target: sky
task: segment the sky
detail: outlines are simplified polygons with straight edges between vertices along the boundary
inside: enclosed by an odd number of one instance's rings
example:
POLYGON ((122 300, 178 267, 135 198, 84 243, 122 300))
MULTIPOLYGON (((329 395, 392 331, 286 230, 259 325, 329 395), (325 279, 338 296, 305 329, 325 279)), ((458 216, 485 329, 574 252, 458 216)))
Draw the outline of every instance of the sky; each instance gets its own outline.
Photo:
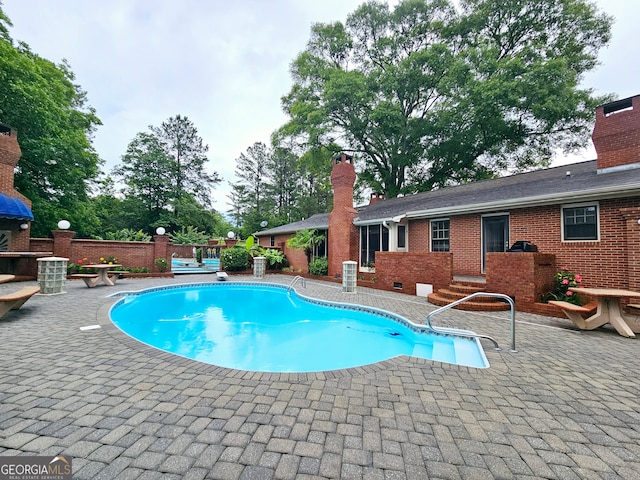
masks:
MULTIPOLYGON (((101 121, 93 140, 94 149, 105 162, 103 169, 107 173, 118 163, 136 134, 179 114, 190 119, 209 148, 209 170, 218 172, 224 181, 214 191, 214 209, 224 213, 229 209, 229 182, 235 182, 236 159, 257 141, 269 144, 270 135, 288 120, 281 108, 281 97, 289 92, 292 84, 289 68, 294 58, 306 48, 312 23, 344 21, 364 0, 56 0, 0 0, 4 12, 12 21, 11 38, 28 44, 33 52, 56 63, 66 59, 101 121)), ((640 94, 640 8, 632 7, 632 0, 596 0, 597 7, 615 18, 610 45, 599 53, 600 66, 584 78, 582 87, 594 89, 595 94, 613 94, 620 99, 640 94)), ((591 146, 576 155, 555 157, 554 165, 596 158, 591 146)), ((388 0, 393 7, 398 1, 388 0)))

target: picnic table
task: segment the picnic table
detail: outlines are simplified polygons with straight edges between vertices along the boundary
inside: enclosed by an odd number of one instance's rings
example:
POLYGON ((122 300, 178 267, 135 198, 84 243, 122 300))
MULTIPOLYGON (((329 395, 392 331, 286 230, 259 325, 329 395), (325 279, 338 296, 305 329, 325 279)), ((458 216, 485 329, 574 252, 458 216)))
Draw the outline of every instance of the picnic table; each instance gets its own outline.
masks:
POLYGON ((631 338, 635 338, 635 333, 640 333, 640 324, 632 319, 623 315, 620 302, 622 298, 640 298, 640 292, 621 289, 607 288, 596 288, 572 287, 568 289, 576 293, 581 293, 596 299, 598 304, 595 314, 583 320, 584 324, 578 328, 589 330, 597 328, 608 323, 612 325, 620 335, 631 338))
POLYGON ((119 264, 91 264, 87 265, 83 265, 82 268, 91 269, 97 269, 97 274, 86 274, 72 275, 76 278, 82 278, 86 285, 90 288, 97 286, 100 283, 110 286, 114 286, 119 276, 119 272, 111 272, 108 270, 122 266, 119 264))

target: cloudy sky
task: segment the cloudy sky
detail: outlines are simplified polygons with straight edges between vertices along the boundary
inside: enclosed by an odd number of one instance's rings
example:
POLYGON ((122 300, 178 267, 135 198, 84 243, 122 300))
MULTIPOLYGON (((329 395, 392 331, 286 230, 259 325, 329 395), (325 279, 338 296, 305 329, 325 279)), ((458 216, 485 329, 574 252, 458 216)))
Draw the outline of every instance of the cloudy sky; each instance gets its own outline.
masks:
MULTIPOLYGON (((291 87, 289 64, 306 47, 312 23, 342 21, 364 0, 56 0, 0 0, 3 10, 13 23, 10 33, 13 39, 26 42, 35 53, 56 63, 64 58, 69 62, 79 84, 88 94, 89 104, 94 107, 103 124, 96 133, 94 144, 108 171, 116 165, 135 135, 178 114, 189 117, 209 148, 210 168, 223 176, 224 184, 217 189, 215 208, 224 213, 228 208, 228 182, 234 181, 235 159, 257 140, 268 144, 270 134, 286 121, 279 100, 291 87)), ((614 16, 613 37, 609 47, 601 52, 601 66, 585 78, 583 86, 595 89, 597 94, 614 93, 618 99, 640 94, 640 27, 640 10, 629 0, 597 0, 600 9, 614 16)), ((593 150, 589 149, 570 160, 594 158, 593 150)), ((570 161, 559 157, 556 162, 570 161)), ((398 0, 388 0, 393 6, 398 0)))

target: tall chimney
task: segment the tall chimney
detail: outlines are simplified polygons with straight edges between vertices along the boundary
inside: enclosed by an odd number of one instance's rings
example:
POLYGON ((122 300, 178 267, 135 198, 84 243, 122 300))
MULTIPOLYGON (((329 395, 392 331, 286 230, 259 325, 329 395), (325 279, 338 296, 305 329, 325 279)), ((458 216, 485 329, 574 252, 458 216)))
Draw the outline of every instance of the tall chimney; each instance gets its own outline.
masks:
POLYGON ((329 215, 328 248, 328 276, 342 275, 342 262, 350 260, 357 262, 359 257, 358 246, 359 232, 353 221, 359 214, 353 206, 353 189, 356 179, 356 175, 352 157, 345 154, 333 159, 333 165, 331 175, 331 181, 333 188, 333 209, 329 215))
POLYGON ((592 135, 592 139, 597 155, 597 165, 598 173, 603 173, 633 168, 640 168, 640 95, 613 102, 597 107, 595 125, 592 135))

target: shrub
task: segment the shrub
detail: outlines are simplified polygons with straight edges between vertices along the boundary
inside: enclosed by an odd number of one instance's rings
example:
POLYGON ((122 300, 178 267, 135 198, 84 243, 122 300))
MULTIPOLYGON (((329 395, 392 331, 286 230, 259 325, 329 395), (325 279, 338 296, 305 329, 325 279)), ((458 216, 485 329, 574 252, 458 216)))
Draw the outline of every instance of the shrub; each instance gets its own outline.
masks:
POLYGON ((154 260, 154 263, 157 269, 161 272, 166 272, 168 268, 168 262, 166 258, 158 258, 154 260))
POLYGON ((285 265, 287 261, 286 257, 282 251, 275 249, 267 249, 261 254, 265 257, 270 268, 276 269, 281 268, 285 265))
POLYGON ((190 226, 182 227, 180 232, 169 233, 169 236, 174 244, 207 244, 209 236, 204 232, 199 231, 196 227, 190 226))
POLYGON ((320 276, 326 276, 328 273, 328 257, 318 257, 311 261, 309 265, 309 273, 313 275, 320 276))
POLYGON ((224 269, 228 271, 241 271, 250 267, 250 256, 246 248, 234 246, 234 247, 227 249, 221 251, 220 258, 221 263, 224 269))
POLYGON ((105 240, 128 241, 134 241, 147 242, 151 241, 152 236, 147 234, 140 230, 136 231, 132 229, 125 229, 127 228, 114 232, 108 232, 105 236, 105 240))
POLYGON ((579 287, 581 280, 581 276, 573 273, 564 268, 554 275, 554 288, 552 292, 549 292, 543 295, 542 301, 546 303, 550 300, 554 300, 565 301, 577 305, 581 305, 581 300, 578 294, 569 290, 570 287, 579 287))

